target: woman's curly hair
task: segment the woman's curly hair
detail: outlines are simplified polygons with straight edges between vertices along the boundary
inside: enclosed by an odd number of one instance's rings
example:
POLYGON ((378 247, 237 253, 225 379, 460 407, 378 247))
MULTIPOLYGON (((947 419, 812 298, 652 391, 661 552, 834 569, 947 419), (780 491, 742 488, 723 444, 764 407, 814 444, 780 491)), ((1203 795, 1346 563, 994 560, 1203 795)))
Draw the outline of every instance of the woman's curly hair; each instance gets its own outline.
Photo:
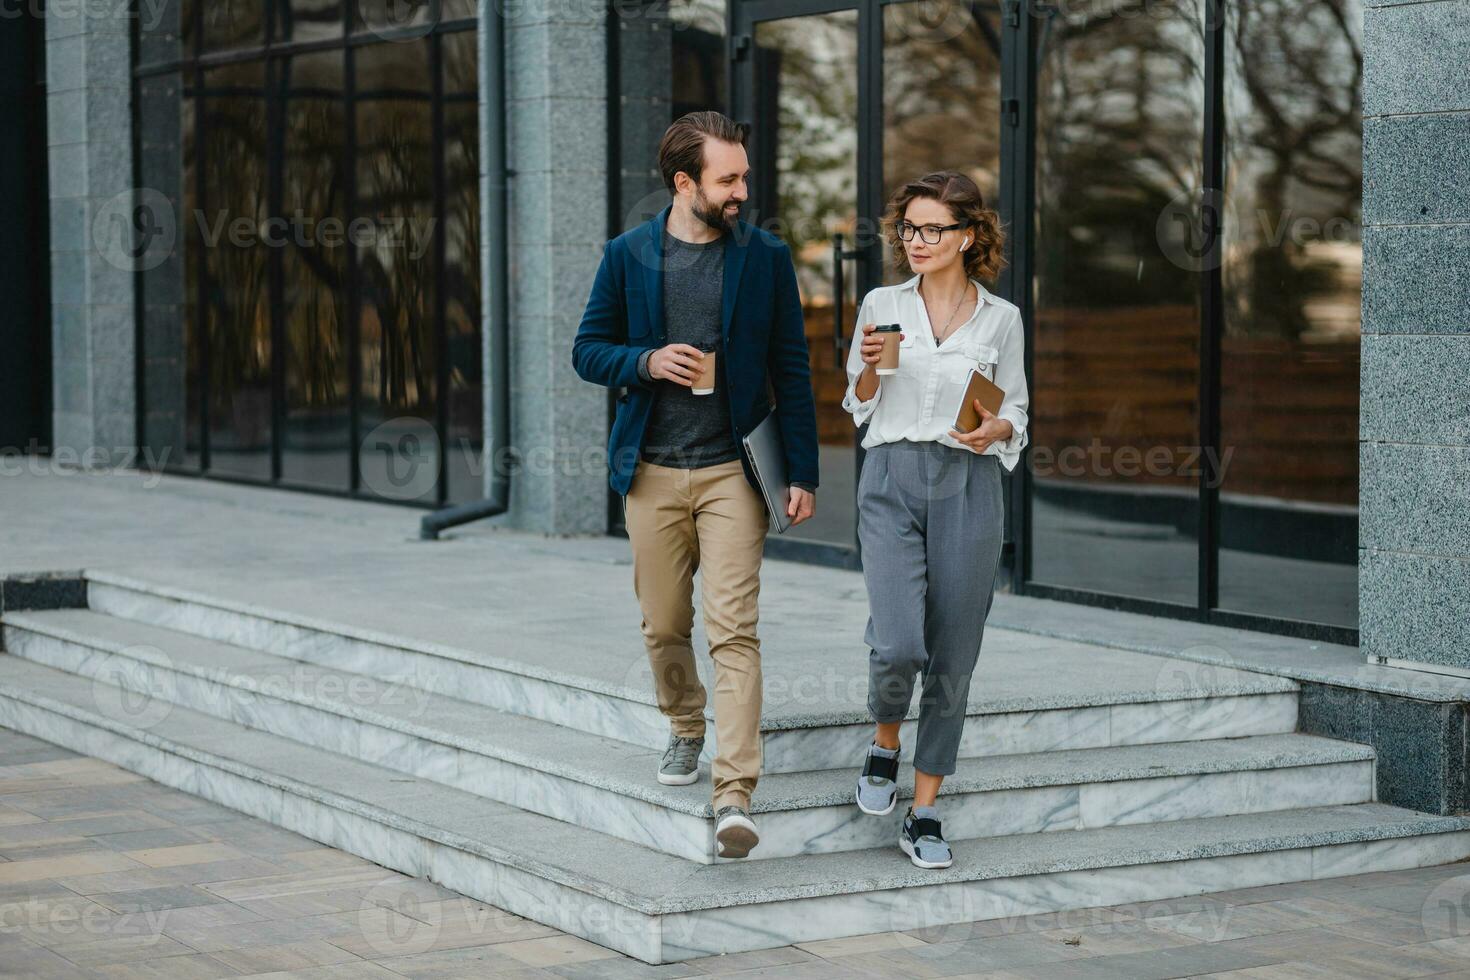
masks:
POLYGON ((982 193, 971 178, 957 171, 945 170, 930 173, 905 183, 889 199, 882 223, 897 268, 909 268, 905 246, 898 233, 898 225, 903 220, 908 204, 916 198, 927 197, 947 206, 955 216, 955 221, 964 223, 975 232, 975 240, 965 252, 963 259, 967 275, 985 281, 993 281, 1005 264, 1004 253, 1005 236, 998 213, 985 204, 982 193))

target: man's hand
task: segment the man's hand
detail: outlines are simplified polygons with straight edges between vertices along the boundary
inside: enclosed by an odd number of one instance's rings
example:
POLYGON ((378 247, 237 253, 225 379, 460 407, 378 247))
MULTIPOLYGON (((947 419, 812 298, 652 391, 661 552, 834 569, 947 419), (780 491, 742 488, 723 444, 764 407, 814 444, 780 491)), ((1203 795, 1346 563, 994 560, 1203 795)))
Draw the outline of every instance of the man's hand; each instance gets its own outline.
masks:
POLYGON ((978 398, 973 403, 981 419, 981 424, 969 433, 962 433, 955 429, 949 430, 951 436, 975 453, 982 453, 992 442, 1008 440, 1014 432, 1014 427, 1009 420, 999 418, 984 408, 978 398))
POLYGON ((647 364, 649 374, 656 380, 669 380, 686 387, 691 387, 701 372, 700 366, 704 356, 700 350, 688 344, 671 344, 655 351, 649 357, 647 364))
POLYGON ((787 515, 792 521, 792 526, 798 525, 811 518, 814 513, 814 493, 798 487, 791 487, 787 515))

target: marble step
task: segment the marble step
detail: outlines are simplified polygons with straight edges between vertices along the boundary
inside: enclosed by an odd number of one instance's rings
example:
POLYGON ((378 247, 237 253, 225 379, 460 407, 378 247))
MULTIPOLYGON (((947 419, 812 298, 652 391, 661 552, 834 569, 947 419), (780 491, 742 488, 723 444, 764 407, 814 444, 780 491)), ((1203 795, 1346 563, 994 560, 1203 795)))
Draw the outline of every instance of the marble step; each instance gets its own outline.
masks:
MULTIPOLYGON (((694 786, 668 787, 655 780, 660 753, 447 697, 82 609, 9 614, 0 628, 9 654, 141 694, 132 711, 158 714, 178 705, 566 821, 699 862, 715 861, 707 768, 694 786), (149 697, 164 703, 149 709, 149 697)), ((1046 832, 1295 808, 1315 804, 1367 802, 1373 798, 1374 754, 1366 745, 1291 733, 963 759, 942 790, 948 830, 955 837, 1046 832)), ((861 849, 881 845, 894 836, 903 808, 883 819, 862 815, 852 803, 853 779, 867 736, 825 762, 841 767, 763 776, 753 803, 768 840, 754 855, 761 859, 861 849)))
POLYGON ((1226 889, 1448 863, 1470 858, 1470 817, 1424 815, 1376 802, 1043 834, 955 840, 956 864, 940 872, 915 869, 894 845, 859 851, 758 861, 696 864, 589 830, 176 706, 160 717, 112 714, 128 698, 111 686, 12 657, 0 657, 0 724, 117 765, 411 875, 421 875, 475 898, 653 963, 892 930, 905 930, 1069 909, 1158 900, 1226 889))
MULTIPOLYGON (((115 572, 87 571, 88 604, 98 612, 361 675, 398 681, 411 687, 661 751, 669 729, 654 700, 644 657, 629 665, 625 684, 570 669, 558 671, 504 657, 317 619, 143 581, 115 572)), ((1013 696, 995 696, 973 684, 961 756, 979 756, 1293 732, 1297 721, 1297 684, 1285 678, 1145 657, 1151 668, 1147 676, 1116 681, 1105 673, 1059 692, 1027 689, 1013 696)), ((764 769, 768 774, 819 768, 823 761, 843 757, 872 730, 865 706, 824 697, 789 696, 786 703, 775 703, 769 675, 763 717, 764 769)), ((901 736, 907 758, 915 739, 917 698, 901 736)), ((812 681, 819 691, 834 680, 826 675, 796 678, 812 681)), ((715 731, 709 725, 705 760, 713 756, 715 731)), ((865 682, 865 675, 840 679, 844 688, 865 682)))

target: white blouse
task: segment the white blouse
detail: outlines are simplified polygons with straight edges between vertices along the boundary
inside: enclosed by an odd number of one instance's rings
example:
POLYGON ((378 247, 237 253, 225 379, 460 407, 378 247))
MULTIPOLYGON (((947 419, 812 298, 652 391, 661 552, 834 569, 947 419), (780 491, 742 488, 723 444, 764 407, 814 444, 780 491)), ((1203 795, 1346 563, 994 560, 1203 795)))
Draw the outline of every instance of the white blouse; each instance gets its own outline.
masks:
POLYGON ((842 405, 858 426, 869 423, 862 444, 865 448, 896 441, 936 441, 955 448, 968 449, 950 435, 971 370, 977 367, 1005 392, 998 416, 1010 421, 1015 430, 1008 440, 992 442, 983 453, 998 455, 1008 471, 1013 470, 1030 438, 1027 431, 1029 398, 1023 358, 1024 335, 1018 307, 991 293, 973 278, 980 299, 972 315, 941 344, 936 345, 916 274, 905 283, 875 288, 865 296, 858 316, 846 367, 849 382, 842 405), (855 384, 865 367, 860 350, 863 324, 899 323, 902 328, 898 373, 879 377, 878 391, 867 401, 858 400, 855 384))

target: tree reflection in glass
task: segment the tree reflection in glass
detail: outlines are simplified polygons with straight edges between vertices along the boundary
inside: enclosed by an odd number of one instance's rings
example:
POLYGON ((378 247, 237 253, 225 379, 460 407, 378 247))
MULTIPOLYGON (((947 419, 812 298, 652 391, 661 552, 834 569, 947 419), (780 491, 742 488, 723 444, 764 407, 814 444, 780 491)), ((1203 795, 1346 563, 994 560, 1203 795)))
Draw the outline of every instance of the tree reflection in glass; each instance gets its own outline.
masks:
POLYGON ((1057 6, 1035 21, 1038 43, 1032 449, 1033 487, 1032 578, 1047 584, 1196 605, 1198 476, 1191 468, 1199 427, 1199 272, 1191 265, 1197 244, 1194 228, 1202 169, 1203 97, 1203 0, 1166 0, 1128 14, 1106 5, 1057 6))
POLYGON ((431 89, 425 40, 406 43, 382 43, 361 48, 356 55, 357 217, 367 220, 356 248, 361 302, 359 352, 362 370, 361 461, 364 488, 394 499, 431 499, 436 485, 439 449, 433 423, 437 409, 434 310, 435 277, 431 89))
POLYGON ((260 236, 269 212, 266 147, 266 107, 263 63, 248 62, 211 69, 205 73, 203 165, 205 169, 202 213, 188 217, 201 225, 206 265, 205 323, 208 330, 211 469, 217 472, 263 479, 271 478, 271 334, 268 273, 269 249, 260 236))
MULTIPOLYGON (((951 5, 944 19, 936 21, 923 4, 892 4, 884 7, 884 75, 883 200, 909 180, 934 170, 953 169, 973 178, 990 206, 997 207, 1000 178, 1000 19, 997 5, 973 2, 951 5)), ((908 280, 914 272, 893 265, 891 250, 883 248, 886 283, 908 280)))
POLYGON ((1226 24, 1226 217, 1223 259, 1222 442, 1232 453, 1221 489, 1220 605, 1230 609, 1347 626, 1357 624, 1358 440, 1362 180, 1361 79, 1361 0, 1255 0, 1230 6, 1226 24))
POLYGON ((352 460, 350 443, 346 280, 348 248, 340 229, 344 227, 347 183, 344 161, 343 52, 333 50, 287 58, 279 63, 278 86, 283 98, 284 145, 281 214, 294 223, 283 246, 283 311, 285 322, 285 422, 282 451, 282 477, 291 482, 342 490, 350 486, 352 460))

